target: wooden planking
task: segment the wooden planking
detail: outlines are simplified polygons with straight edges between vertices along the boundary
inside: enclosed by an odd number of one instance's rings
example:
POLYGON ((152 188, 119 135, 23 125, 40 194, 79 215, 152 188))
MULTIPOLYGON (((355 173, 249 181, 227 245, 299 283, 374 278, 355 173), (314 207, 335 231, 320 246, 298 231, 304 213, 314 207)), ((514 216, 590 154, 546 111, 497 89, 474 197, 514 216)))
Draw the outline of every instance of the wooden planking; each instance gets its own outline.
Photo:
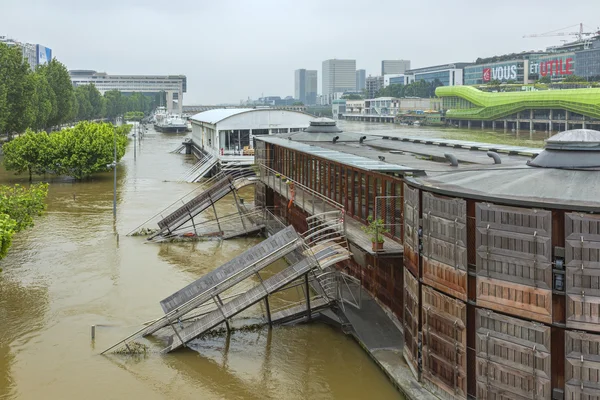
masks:
POLYGON ((536 400, 543 399, 551 400, 551 388, 550 379, 544 378, 522 373, 504 365, 477 357, 476 369, 478 386, 485 385, 485 387, 493 388, 496 393, 503 392, 511 399, 519 398, 536 400))
POLYGON ((577 213, 565 213, 565 253, 567 301, 566 314, 566 325, 570 328, 600 331, 600 216, 591 214, 577 213))
POLYGON ((479 308, 476 315, 477 391, 477 398, 500 399, 508 398, 513 399, 551 399, 551 358, 550 354, 551 336, 551 329, 544 325, 507 316, 479 308))
POLYGON ((552 323, 552 291, 544 289, 539 289, 529 286, 478 276, 477 279, 477 305, 486 308, 501 312, 519 316, 541 322, 552 323))
POLYGON ((467 374, 466 347, 466 304, 443 294, 432 288, 423 285, 422 290, 423 310, 422 314, 423 324, 422 332, 423 342, 423 376, 426 381, 438 389, 445 391, 445 398, 460 399, 466 398, 466 378, 467 374))
POLYGON ((443 263, 423 257, 423 282, 428 285, 433 287, 445 293, 465 301, 467 300, 467 283, 468 277, 467 271, 460 270, 443 263))
POLYGON ((600 399, 600 335, 580 332, 566 331, 565 336, 566 361, 565 364, 565 399, 577 400, 581 399, 590 400, 596 400, 600 399))
POLYGON ((418 335, 419 329, 419 283, 409 270, 405 268, 404 271, 404 316, 403 321, 405 345, 403 350, 404 356, 414 375, 418 376, 419 367, 418 363, 419 351, 418 335))
POLYGON ((418 235, 419 227, 420 212, 419 201, 419 190, 404 184, 404 264, 415 276, 419 276, 419 233, 418 235))
POLYGON ((479 226, 485 227, 489 225, 491 229, 504 230, 531 235, 536 232, 540 236, 551 236, 551 212, 546 210, 533 209, 516 207, 502 206, 489 203, 477 203, 476 208, 476 219, 479 226))
POLYGON ((466 200, 442 196, 427 192, 423 192, 423 277, 423 282, 445 293, 466 301, 467 297, 467 255, 466 244, 467 240, 466 217, 466 200))

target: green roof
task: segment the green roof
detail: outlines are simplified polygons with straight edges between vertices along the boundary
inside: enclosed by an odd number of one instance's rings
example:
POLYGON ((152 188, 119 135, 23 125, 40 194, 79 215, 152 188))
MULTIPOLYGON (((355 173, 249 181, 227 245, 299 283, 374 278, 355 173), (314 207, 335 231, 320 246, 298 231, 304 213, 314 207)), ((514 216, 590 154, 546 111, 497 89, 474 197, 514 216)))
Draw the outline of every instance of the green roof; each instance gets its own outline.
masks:
POLYGON ((446 86, 436 88, 436 95, 441 98, 448 97, 459 97, 473 104, 472 108, 458 109, 449 109, 446 113, 447 118, 478 120, 493 120, 502 118, 521 111, 532 109, 563 109, 590 117, 600 119, 600 88, 586 89, 545 90, 535 91, 509 92, 494 93, 484 92, 469 86, 446 86))

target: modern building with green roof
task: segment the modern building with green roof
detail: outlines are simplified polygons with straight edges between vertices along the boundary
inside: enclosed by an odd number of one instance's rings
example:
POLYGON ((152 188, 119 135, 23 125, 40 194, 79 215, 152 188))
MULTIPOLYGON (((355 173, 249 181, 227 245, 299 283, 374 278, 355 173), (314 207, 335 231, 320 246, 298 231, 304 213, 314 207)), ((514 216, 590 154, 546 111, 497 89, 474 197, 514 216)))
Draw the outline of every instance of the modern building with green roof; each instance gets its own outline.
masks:
POLYGON ((435 94, 442 99, 442 109, 445 110, 446 122, 452 125, 471 127, 475 120, 475 126, 496 128, 498 122, 506 129, 523 129, 549 131, 565 129, 600 127, 600 88, 552 90, 543 90, 500 92, 485 92, 470 86, 454 86, 450 87, 438 87, 435 94))

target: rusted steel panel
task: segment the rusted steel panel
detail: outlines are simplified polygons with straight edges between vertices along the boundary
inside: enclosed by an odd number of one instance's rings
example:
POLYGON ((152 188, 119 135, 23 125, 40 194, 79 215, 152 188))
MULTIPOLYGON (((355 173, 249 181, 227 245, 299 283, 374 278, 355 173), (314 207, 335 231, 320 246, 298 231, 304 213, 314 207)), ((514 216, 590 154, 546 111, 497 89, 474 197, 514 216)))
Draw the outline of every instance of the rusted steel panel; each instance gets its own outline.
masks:
POLYGON ((566 361, 565 366, 565 399, 573 399, 598 400, 600 397, 600 335, 570 331, 566 331, 565 338, 566 361))
POLYGON ((419 276, 419 237, 418 233, 419 229, 419 220, 420 216, 419 201, 419 190, 404 184, 404 264, 415 276, 419 276))
POLYGON ((466 398, 467 371, 466 350, 466 304, 443 294, 430 287, 422 286, 422 293, 423 308, 422 315, 423 325, 422 329, 423 345, 423 377, 426 381, 425 383, 437 393, 440 389, 444 391, 444 398, 459 399, 466 398))
POLYGON ((518 315, 522 317, 541 322, 552 323, 552 294, 550 290, 544 289, 537 289, 530 286, 477 276, 477 304, 478 306, 514 315, 518 315))
POLYGON ((465 301, 467 300, 467 284, 468 276, 467 272, 424 257, 423 260, 423 282, 428 285, 433 287, 445 293, 465 301))
POLYGON ((419 322, 418 318, 419 312, 419 284, 416 278, 411 274, 409 270, 404 269, 404 316, 403 320, 405 345, 403 350, 405 359, 406 359, 413 373, 417 376, 419 368, 418 366, 419 348, 418 340, 419 322))
POLYGON ((577 213, 565 213, 565 254, 566 276, 567 308, 566 325, 571 328, 600 331, 600 216, 591 214, 577 213))
POLYGON ((478 398, 501 399, 551 399, 551 358, 550 354, 551 338, 551 329, 544 325, 498 314, 488 310, 478 309, 476 319, 477 385, 478 398))

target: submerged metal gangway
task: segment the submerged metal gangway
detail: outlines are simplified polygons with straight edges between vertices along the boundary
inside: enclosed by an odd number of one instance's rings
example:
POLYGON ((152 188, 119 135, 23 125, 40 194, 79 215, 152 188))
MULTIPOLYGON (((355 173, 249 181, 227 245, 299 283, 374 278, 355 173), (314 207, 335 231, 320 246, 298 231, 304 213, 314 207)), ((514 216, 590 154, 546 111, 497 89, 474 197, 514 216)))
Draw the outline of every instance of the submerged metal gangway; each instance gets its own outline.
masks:
MULTIPOLYGON (((236 202, 243 227, 243 231, 250 232, 256 231, 256 229, 248 229, 245 224, 243 215, 247 210, 239 204, 238 200, 237 191, 244 187, 255 183, 258 179, 252 170, 247 168, 233 167, 223 170, 205 183, 207 188, 171 212, 165 217, 158 221, 159 229, 147 239, 151 240, 159 236, 173 236, 186 224, 191 222, 191 227, 195 234, 198 234, 194 217, 212 206, 217 223, 220 221, 215 207, 215 203, 230 193, 234 194, 236 202)), ((228 233, 230 236, 235 234, 228 233)))
MULTIPOLYGON (((162 351, 169 352, 182 346, 207 331, 223 323, 229 328, 230 319, 247 308, 261 301, 265 302, 269 324, 272 323, 268 297, 276 292, 284 289, 293 282, 304 276, 306 285, 306 312, 310 315, 311 310, 308 286, 309 279, 308 274, 313 272, 318 285, 318 278, 314 272, 318 267, 322 270, 334 264, 350 258, 350 254, 345 236, 342 214, 333 215, 329 213, 319 216, 309 217, 311 229, 300 236, 291 225, 282 229, 250 249, 166 298, 160 302, 164 315, 138 331, 107 349, 103 353, 124 348, 129 350, 129 346, 142 337, 152 334, 165 327, 170 327, 173 331, 168 344, 162 351), (259 272, 272 263, 291 254, 295 254, 295 260, 290 266, 266 279, 262 279, 259 272), (225 298, 220 297, 224 292, 252 276, 256 276, 259 282, 246 292, 225 298), (212 303, 216 309, 198 315, 197 310, 212 303), (182 321, 193 321, 184 327, 182 321)), ((314 304, 321 308, 334 300, 325 294, 314 304)), ((291 315, 301 311, 282 313, 291 315)))

